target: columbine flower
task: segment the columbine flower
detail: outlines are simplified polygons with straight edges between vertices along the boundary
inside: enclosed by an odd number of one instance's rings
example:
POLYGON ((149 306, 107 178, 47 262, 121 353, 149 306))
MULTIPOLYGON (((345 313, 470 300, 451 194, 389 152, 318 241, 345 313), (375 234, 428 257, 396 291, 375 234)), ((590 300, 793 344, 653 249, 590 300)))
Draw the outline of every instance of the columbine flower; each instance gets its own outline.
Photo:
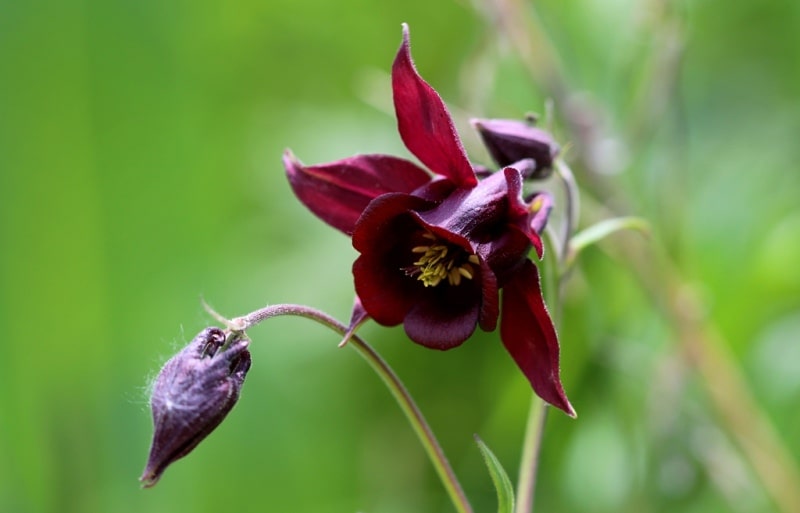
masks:
POLYGON ((535 177, 540 178, 545 177, 552 169, 552 165, 560 150, 559 146, 548 132, 533 126, 529 123, 517 120, 495 119, 474 119, 470 121, 478 131, 487 149, 495 162, 501 166, 508 166, 528 157, 535 161, 535 177))
POLYGON ((522 181, 537 172, 536 156, 522 155, 523 160, 479 180, 465 152, 448 111, 436 91, 419 76, 411 59, 408 28, 404 26, 403 41, 392 67, 392 88, 400 136, 407 147, 433 174, 404 159, 386 155, 361 155, 326 164, 305 167, 288 151, 283 160, 295 194, 319 218, 352 237, 353 246, 361 253, 352 268, 357 296, 353 325, 369 317, 386 326, 403 324, 407 335, 415 342, 431 348, 446 350, 462 344, 479 325, 484 331, 494 330, 500 317, 500 334, 504 345, 540 397, 574 416, 559 379, 559 348, 555 330, 542 298, 538 269, 527 256, 532 248, 541 259, 543 246, 539 234, 543 230, 553 201, 545 192, 523 196, 522 181), (502 308, 499 296, 503 290, 502 308))
POLYGON ((225 348, 226 334, 218 328, 205 328, 188 345, 165 364, 155 381, 151 398, 151 404, 154 426, 154 433, 148 461, 140 480, 146 488, 155 485, 167 467, 190 452, 219 425, 236 403, 243 383, 251 363, 247 340, 234 340, 225 348))

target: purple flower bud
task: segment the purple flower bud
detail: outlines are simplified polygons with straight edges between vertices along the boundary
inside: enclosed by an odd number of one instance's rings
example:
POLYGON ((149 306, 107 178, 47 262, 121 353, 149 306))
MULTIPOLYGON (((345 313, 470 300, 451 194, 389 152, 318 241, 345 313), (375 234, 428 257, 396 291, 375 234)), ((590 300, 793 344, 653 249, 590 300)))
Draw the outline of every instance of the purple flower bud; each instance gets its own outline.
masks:
POLYGON ((536 163, 535 171, 531 178, 543 178, 547 176, 552 167, 553 161, 558 155, 560 148, 549 133, 541 129, 533 127, 523 121, 499 119, 472 119, 472 124, 478 131, 488 151, 497 164, 502 167, 511 166, 523 159, 534 159, 536 163))
POLYGON ((154 426, 154 433, 147 465, 140 480, 145 488, 155 485, 167 467, 173 462, 188 454, 219 425, 237 401, 246 375, 251 365, 250 353, 247 349, 249 341, 235 336, 226 347, 226 334, 219 328, 210 327, 203 330, 182 350, 166 363, 156 379, 151 396, 151 404, 154 426))

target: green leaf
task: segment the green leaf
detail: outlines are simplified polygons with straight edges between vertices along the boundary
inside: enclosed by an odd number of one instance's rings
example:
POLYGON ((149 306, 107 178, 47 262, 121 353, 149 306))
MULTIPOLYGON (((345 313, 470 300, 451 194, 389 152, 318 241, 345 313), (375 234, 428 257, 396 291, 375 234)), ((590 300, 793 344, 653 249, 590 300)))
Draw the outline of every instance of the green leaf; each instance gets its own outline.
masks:
POLYGON ((570 242, 570 246, 573 258, 579 254, 585 248, 600 241, 610 235, 623 230, 636 230, 646 235, 650 235, 650 225, 646 220, 638 217, 620 217, 601 221, 589 227, 574 235, 570 242))
POLYGON ((498 499, 498 513, 513 513, 514 505, 514 494, 512 484, 500 462, 484 442, 475 434, 476 442, 481 452, 488 469, 497 493, 498 499))

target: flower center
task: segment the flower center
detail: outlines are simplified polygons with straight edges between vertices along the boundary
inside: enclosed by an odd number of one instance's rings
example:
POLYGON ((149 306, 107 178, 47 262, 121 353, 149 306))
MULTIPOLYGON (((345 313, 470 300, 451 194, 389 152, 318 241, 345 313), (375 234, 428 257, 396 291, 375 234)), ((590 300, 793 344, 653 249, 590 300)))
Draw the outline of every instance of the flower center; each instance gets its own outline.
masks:
POLYGON ((479 262, 477 255, 469 254, 459 247, 438 240, 436 236, 429 232, 424 232, 421 237, 429 240, 430 244, 416 246, 411 249, 411 253, 422 255, 409 267, 403 268, 406 274, 422 281, 425 287, 434 287, 446 279, 449 284, 457 286, 461 283, 462 278, 472 279, 475 273, 473 265, 477 266, 479 262))

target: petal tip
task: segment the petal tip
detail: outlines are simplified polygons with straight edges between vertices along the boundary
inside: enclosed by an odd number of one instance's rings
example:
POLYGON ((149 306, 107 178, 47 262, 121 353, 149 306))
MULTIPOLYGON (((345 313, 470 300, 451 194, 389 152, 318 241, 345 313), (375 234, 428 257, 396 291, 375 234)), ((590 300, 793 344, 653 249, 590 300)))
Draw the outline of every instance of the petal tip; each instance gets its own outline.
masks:
POLYGON ((448 178, 459 186, 474 187, 478 182, 446 106, 436 90, 422 78, 416 68, 410 49, 410 35, 408 25, 403 23, 403 39, 392 66, 392 82, 393 98, 400 136, 409 151, 431 170, 435 174, 448 178))
POLYGON ((282 158, 283 164, 285 169, 287 173, 291 174, 297 171, 297 169, 303 167, 302 163, 297 158, 291 150, 287 148, 284 152, 282 158))
POLYGON ((155 471, 149 469, 149 466, 143 474, 139 479, 142 488, 146 489, 154 487, 158 482, 160 478, 160 474, 155 471))
POLYGON ((550 403, 555 407, 561 410, 565 413, 570 417, 576 420, 578 416, 575 410, 565 395, 562 394, 561 400, 558 404, 550 403))
POLYGON ((395 61, 399 60, 401 56, 409 61, 413 62, 410 53, 410 29, 408 23, 404 22, 401 24, 402 30, 402 40, 401 45, 398 51, 395 61))

